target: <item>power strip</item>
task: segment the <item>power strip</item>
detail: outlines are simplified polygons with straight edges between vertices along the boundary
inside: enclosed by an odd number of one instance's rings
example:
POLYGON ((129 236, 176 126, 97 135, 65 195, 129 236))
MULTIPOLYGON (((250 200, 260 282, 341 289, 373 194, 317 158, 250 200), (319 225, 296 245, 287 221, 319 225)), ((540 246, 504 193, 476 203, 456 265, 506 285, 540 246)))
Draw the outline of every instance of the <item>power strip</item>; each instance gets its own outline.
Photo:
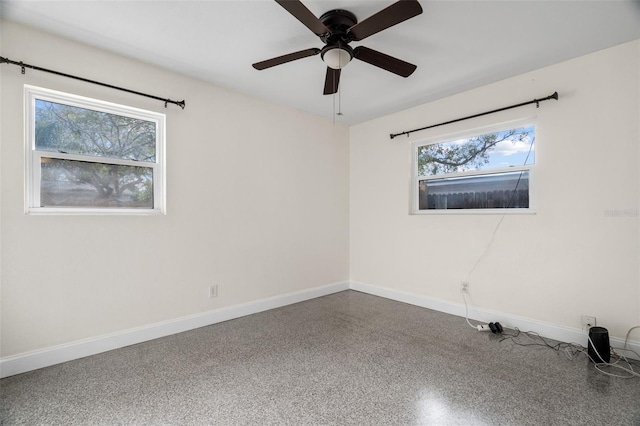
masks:
POLYGON ((501 334, 503 333, 503 329, 502 325, 498 322, 492 323, 494 322, 491 322, 487 325, 477 325, 476 327, 478 331, 490 331, 494 334, 501 334))

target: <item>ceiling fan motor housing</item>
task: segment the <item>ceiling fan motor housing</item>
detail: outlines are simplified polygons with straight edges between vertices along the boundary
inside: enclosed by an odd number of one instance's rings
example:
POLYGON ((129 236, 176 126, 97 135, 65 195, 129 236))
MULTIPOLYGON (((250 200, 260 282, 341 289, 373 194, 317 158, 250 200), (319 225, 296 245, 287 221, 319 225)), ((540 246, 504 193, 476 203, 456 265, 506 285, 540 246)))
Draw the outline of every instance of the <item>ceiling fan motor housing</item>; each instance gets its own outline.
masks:
POLYGON ((346 10, 338 9, 331 10, 323 14, 319 19, 331 32, 320 37, 325 44, 330 45, 339 42, 349 43, 351 40, 346 31, 358 22, 354 14, 346 10))

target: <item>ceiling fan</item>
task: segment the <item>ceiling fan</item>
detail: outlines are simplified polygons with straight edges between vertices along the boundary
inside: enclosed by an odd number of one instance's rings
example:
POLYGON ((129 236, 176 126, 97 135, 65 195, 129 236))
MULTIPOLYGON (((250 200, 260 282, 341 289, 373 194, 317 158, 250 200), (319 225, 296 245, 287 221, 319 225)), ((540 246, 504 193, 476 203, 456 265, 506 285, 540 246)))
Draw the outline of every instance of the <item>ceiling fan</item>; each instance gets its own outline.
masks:
POLYGON ((274 0, 281 6, 319 37, 325 45, 322 49, 316 48, 306 49, 252 64, 255 69, 262 70, 296 60, 320 54, 327 67, 324 89, 324 95, 337 93, 341 70, 354 58, 370 64, 403 77, 407 77, 413 73, 417 67, 412 64, 363 46, 350 47, 349 43, 353 41, 360 41, 370 36, 422 13, 422 9, 417 0, 401 0, 376 13, 363 21, 358 22, 354 14, 346 10, 337 9, 328 11, 318 18, 302 3, 298 0, 274 0))

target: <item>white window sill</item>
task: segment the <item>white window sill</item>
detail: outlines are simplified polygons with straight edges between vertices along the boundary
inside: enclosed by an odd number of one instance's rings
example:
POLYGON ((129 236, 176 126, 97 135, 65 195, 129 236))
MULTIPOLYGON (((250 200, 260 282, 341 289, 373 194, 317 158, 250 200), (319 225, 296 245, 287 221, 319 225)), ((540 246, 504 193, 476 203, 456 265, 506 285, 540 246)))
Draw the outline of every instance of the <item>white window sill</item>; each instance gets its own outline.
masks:
POLYGON ((116 208, 110 209, 92 209, 80 208, 76 209, 64 208, 47 207, 45 208, 33 208, 27 209, 25 213, 28 215, 36 216, 67 215, 96 215, 100 216, 104 215, 119 216, 138 216, 161 215, 167 214, 163 210, 157 209, 152 210, 146 209, 120 209, 116 208))
POLYGON ((516 209, 498 208, 496 209, 451 209, 429 210, 420 210, 411 212, 410 215, 481 215, 534 215, 537 213, 535 209, 516 209))

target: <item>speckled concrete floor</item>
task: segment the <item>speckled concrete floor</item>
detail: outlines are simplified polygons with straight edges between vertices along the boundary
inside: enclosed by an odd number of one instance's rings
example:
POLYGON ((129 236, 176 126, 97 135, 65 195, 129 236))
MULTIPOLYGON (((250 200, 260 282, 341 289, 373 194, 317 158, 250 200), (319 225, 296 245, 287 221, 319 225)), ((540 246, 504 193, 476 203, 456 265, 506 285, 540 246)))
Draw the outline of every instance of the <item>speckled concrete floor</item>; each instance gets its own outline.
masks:
POLYGON ((518 346, 490 334, 475 332, 461 318, 352 291, 347 291, 317 299, 0 380, 0 425, 411 425, 640 425, 640 380, 615 378, 599 374, 583 355, 571 359, 547 348, 518 346))

